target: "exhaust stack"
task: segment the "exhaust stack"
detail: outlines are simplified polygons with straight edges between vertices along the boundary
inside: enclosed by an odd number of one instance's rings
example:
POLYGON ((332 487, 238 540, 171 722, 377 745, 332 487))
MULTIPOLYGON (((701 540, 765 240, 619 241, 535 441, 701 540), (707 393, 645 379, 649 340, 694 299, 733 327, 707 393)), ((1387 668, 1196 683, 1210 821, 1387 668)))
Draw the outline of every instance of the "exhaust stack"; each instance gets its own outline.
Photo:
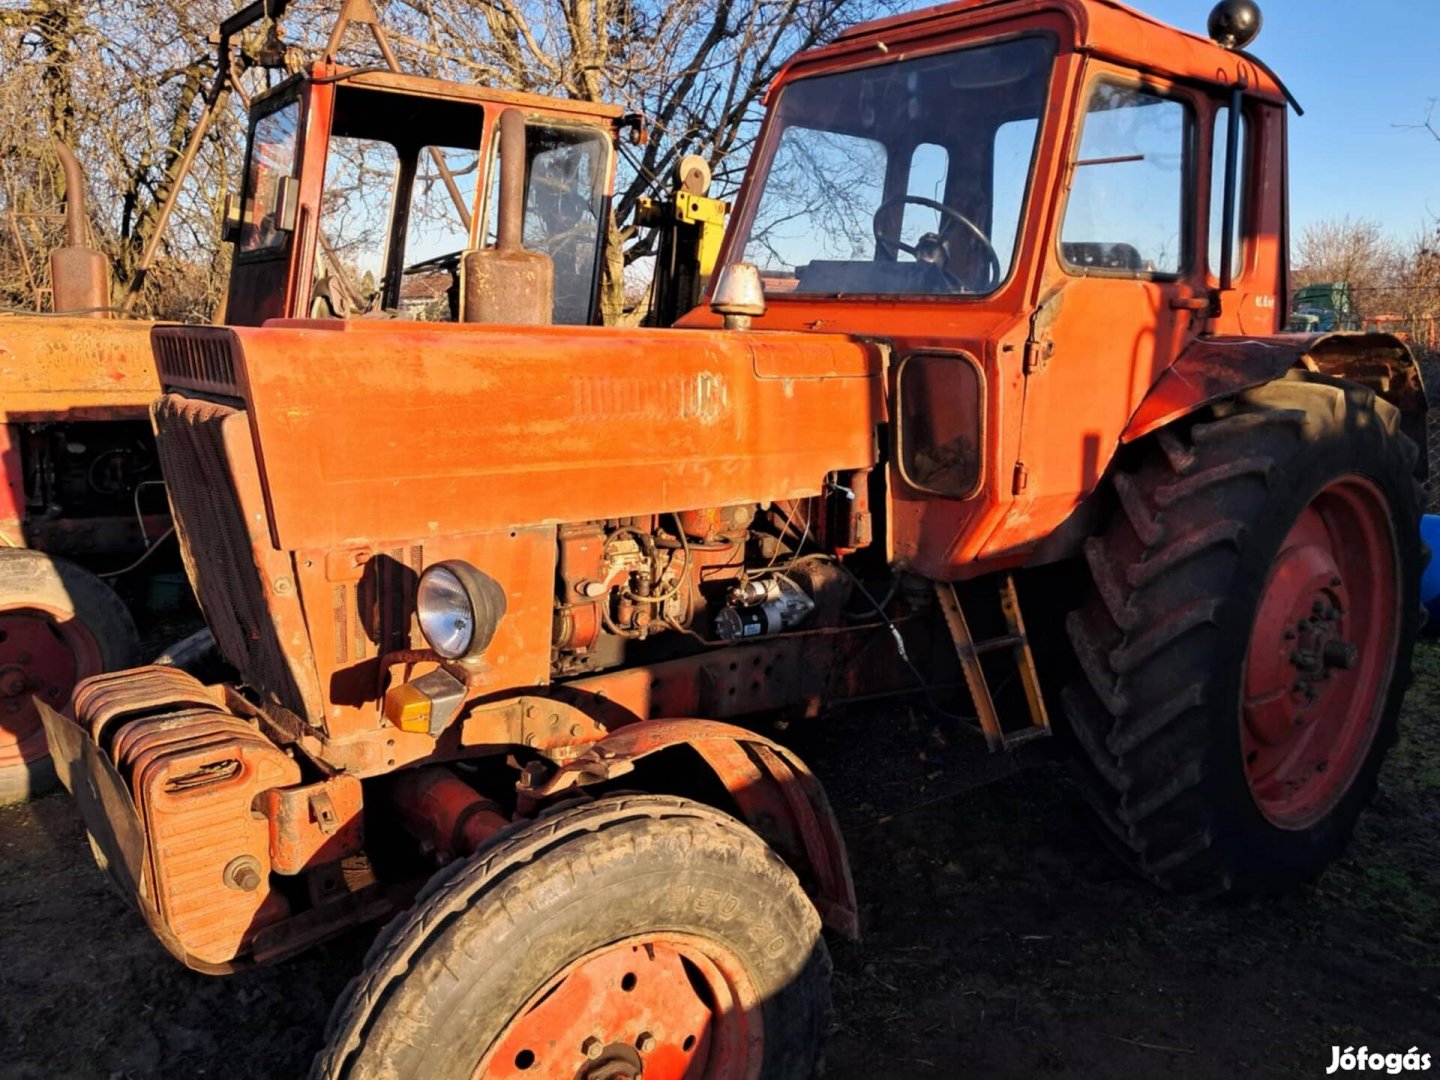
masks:
POLYGON ((54 143, 65 174, 67 227, 67 246, 51 252, 52 308, 57 314, 73 314, 94 318, 108 318, 111 303, 109 259, 86 244, 86 207, 83 176, 78 162, 69 146, 57 139, 54 143))
POLYGON ((515 324, 551 324, 554 304, 554 264, 549 256, 523 248, 526 155, 525 122, 522 113, 512 106, 500 115, 500 187, 497 220, 497 242, 495 248, 467 251, 462 262, 463 321, 469 322, 515 324))

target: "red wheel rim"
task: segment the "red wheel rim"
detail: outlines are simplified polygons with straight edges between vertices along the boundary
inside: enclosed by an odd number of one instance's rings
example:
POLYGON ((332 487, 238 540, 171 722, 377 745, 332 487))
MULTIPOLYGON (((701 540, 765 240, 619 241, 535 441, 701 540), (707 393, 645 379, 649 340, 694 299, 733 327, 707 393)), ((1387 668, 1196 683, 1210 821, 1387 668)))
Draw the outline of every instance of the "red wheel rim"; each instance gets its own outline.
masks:
POLYGON ((1313 498, 1290 529, 1270 569, 1249 644, 1244 680, 1241 743, 1246 778, 1258 808, 1273 825, 1288 829, 1306 828, 1330 812, 1350 787, 1372 744, 1391 681, 1400 616, 1399 575, 1396 545, 1387 502, 1375 484, 1357 475, 1332 481, 1313 498))
POLYGON ((711 942, 686 935, 658 934, 623 941, 590 953, 569 966, 536 994, 505 1028, 474 1073, 485 1080, 632 1080, 643 1075, 644 1080, 751 1080, 759 1076, 764 1046, 759 998, 735 955, 711 942))
POLYGON ((48 753, 43 728, 32 700, 35 696, 58 708, 64 706, 76 681, 103 670, 103 658, 93 634, 70 612, 44 605, 34 604, 0 609, 0 768, 24 765, 43 758, 48 753))

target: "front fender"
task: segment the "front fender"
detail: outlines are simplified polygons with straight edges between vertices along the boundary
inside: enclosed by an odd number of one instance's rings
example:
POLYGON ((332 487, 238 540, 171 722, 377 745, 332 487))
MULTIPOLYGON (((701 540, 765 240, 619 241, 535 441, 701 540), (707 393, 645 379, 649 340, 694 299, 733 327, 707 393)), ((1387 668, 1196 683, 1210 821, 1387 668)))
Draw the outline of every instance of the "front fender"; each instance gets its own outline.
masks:
MULTIPOLYGON (((635 773, 642 789, 664 791, 666 773, 637 768, 642 760, 661 751, 682 747, 690 750, 727 791, 743 821, 777 851, 797 875, 827 927, 853 940, 859 936, 858 909, 847 854, 838 824, 821 784, 798 757, 781 745, 744 728, 713 721, 688 719, 666 719, 633 723, 594 743, 582 756, 560 769, 538 794, 542 798, 635 773)), ((712 803, 694 792, 684 793, 712 803)))
MULTIPOLYGON (((1196 339, 1152 386, 1122 434, 1121 443, 1131 443, 1206 405, 1283 376, 1288 370, 1301 369, 1365 385, 1402 411, 1404 431, 1424 447, 1426 400, 1418 366, 1407 345, 1396 336, 1380 333, 1333 332, 1322 334, 1283 334, 1261 337, 1213 337, 1196 339)), ((1426 455, 1421 454, 1420 467, 1426 470, 1426 455)))

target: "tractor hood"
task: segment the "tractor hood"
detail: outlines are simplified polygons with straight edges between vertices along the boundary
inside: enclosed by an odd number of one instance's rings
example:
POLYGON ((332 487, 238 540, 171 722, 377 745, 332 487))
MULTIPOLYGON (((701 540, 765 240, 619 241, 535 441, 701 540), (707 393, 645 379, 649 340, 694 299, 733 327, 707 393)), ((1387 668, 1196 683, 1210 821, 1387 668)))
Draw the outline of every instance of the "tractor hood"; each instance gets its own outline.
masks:
POLYGON ((160 327, 153 334, 157 362, 165 389, 226 399, 246 410, 260 467, 273 542, 281 550, 313 549, 399 538, 423 538, 569 521, 621 518, 670 510, 773 501, 819 494, 827 473, 874 464, 877 426, 883 418, 884 348, 837 335, 597 328, 440 325, 357 320, 272 322, 261 328, 160 327))
POLYGON ((149 341, 151 323, 139 321, 16 315, 0 315, 0 418, 11 421, 143 417, 158 388, 149 341))

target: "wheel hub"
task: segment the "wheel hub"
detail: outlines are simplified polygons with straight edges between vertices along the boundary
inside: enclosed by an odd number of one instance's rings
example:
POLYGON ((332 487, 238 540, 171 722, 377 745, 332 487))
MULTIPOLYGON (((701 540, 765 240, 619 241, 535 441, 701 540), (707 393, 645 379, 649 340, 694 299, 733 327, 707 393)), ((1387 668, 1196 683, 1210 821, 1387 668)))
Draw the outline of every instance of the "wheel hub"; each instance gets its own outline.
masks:
POLYGON ((488 1080, 543 1077, 558 1080, 673 1080, 693 1076, 721 1078, 751 1076, 750 1064, 757 1063, 761 1035, 746 1006, 748 980, 729 957, 723 968, 710 951, 685 938, 664 936, 619 944, 584 957, 559 976, 515 1018, 483 1060, 475 1076, 488 1080))
POLYGON ((1398 620, 1396 555, 1385 498, 1369 480, 1348 476, 1325 487, 1297 518, 1273 563, 1256 616, 1246 661, 1241 739, 1247 779, 1259 808, 1274 825, 1301 829, 1327 812, 1348 788, 1370 742, 1388 684, 1398 620))
POLYGON ((76 620, 37 608, 0 609, 0 768, 34 761, 46 753, 43 729, 32 699, 36 697, 57 706, 63 703, 79 675, 100 670, 98 647, 76 620))

